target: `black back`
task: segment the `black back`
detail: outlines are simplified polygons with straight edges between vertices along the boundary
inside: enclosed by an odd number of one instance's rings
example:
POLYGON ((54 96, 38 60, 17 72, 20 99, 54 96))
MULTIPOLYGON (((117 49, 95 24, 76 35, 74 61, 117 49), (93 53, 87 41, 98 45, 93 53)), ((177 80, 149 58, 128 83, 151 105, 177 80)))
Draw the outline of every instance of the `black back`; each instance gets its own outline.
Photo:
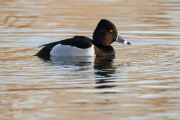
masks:
POLYGON ((89 38, 84 36, 73 36, 75 37, 71 38, 55 42, 46 44, 39 46, 40 47, 44 46, 44 48, 43 48, 35 55, 38 56, 50 55, 50 50, 51 52, 52 48, 58 44, 64 45, 68 45, 79 48, 84 49, 88 48, 92 46, 92 39, 89 38))

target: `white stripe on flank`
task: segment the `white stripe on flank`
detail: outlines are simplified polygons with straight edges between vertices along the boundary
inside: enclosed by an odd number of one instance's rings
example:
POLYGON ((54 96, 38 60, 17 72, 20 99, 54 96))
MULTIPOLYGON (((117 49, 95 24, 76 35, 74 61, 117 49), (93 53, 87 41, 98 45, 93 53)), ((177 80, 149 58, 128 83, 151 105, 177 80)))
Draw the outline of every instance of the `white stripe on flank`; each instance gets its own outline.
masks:
POLYGON ((50 53, 51 56, 95 56, 95 54, 94 45, 93 45, 89 48, 83 49, 75 47, 73 47, 69 45, 63 45, 59 44, 55 46, 54 46, 50 53))

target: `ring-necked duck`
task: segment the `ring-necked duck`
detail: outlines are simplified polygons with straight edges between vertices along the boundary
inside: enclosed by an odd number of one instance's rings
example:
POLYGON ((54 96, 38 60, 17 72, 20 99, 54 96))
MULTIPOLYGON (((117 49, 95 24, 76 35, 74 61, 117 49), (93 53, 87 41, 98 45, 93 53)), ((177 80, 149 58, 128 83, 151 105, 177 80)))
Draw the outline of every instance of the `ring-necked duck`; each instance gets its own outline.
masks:
POLYGON ((130 42, 129 42, 125 40, 119 35, 117 30, 114 24, 108 20, 102 19, 98 24, 93 34, 93 39, 83 36, 75 36, 72 38, 67 39, 51 43, 42 45, 39 47, 44 46, 36 55, 39 56, 110 56, 115 55, 115 53, 114 49, 111 45, 111 43, 113 43, 115 41, 125 44, 131 45, 130 42))

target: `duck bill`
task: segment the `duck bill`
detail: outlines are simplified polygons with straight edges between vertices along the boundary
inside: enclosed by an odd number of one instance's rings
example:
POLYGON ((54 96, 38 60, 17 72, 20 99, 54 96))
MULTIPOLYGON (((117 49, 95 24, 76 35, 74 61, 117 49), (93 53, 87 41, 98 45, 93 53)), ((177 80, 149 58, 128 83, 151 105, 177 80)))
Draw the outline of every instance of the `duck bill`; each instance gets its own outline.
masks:
POLYGON ((131 45, 131 43, 125 40, 119 35, 118 35, 116 40, 117 42, 129 45, 131 45))

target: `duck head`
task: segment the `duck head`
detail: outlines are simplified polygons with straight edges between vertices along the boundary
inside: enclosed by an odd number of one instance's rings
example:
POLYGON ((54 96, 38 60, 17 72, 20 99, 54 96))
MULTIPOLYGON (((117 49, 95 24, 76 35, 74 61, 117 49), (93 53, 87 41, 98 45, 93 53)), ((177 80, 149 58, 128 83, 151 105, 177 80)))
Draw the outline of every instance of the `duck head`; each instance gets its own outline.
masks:
POLYGON ((118 32, 114 24, 111 22, 105 19, 102 19, 98 24, 95 30, 94 29, 93 38, 93 43, 99 46, 109 46, 115 41, 125 44, 131 45, 130 42, 127 41, 122 38, 118 32))

